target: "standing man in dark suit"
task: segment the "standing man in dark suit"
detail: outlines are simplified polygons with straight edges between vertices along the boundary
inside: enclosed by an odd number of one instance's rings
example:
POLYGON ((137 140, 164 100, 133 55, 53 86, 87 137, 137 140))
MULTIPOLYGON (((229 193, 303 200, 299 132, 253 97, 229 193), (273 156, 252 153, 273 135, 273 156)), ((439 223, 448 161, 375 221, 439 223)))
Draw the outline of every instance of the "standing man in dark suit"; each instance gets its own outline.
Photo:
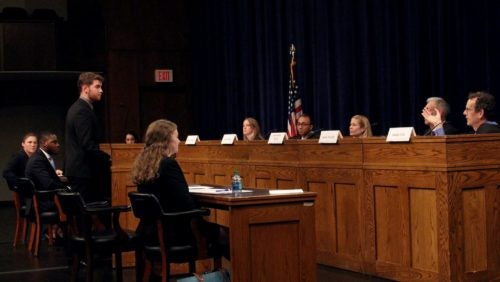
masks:
MULTIPOLYGON (((25 175, 32 180, 35 186, 35 189, 44 191, 61 189, 66 191, 67 187, 60 179, 62 175, 61 171, 57 172, 55 163, 53 157, 55 155, 60 151, 60 145, 57 137, 55 134, 48 132, 42 132, 39 137, 39 148, 28 160, 26 167, 25 175)), ((42 199, 39 204, 42 211, 56 210, 56 208, 53 199, 42 199)))
POLYGON ((87 202, 101 199, 106 197, 111 187, 104 187, 109 185, 103 184, 103 174, 108 174, 110 167, 110 159, 109 155, 99 149, 98 136, 97 138, 98 126, 98 122, 97 117, 93 111, 93 103, 100 101, 103 93, 102 86, 104 78, 101 75, 90 72, 81 73, 78 80, 78 86, 80 93, 79 97, 68 110, 66 118, 66 154, 65 171, 74 191, 78 191, 87 202))
POLYGON ((473 131, 471 133, 475 134, 496 133, 500 133, 500 126, 493 119, 494 110, 495 104, 495 97, 489 93, 480 91, 478 92, 474 92, 469 94, 465 109, 463 113, 466 119, 468 126, 472 127, 473 131))

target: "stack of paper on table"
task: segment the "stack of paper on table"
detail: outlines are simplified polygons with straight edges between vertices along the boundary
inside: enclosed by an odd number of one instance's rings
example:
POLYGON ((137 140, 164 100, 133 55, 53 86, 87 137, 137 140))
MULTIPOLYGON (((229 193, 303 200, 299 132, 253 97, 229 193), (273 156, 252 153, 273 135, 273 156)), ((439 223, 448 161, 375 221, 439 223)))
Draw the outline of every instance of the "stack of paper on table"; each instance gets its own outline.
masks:
POLYGON ((275 195, 292 194, 303 193, 303 190, 301 189, 280 189, 278 190, 269 190, 269 194, 271 195, 275 195))
POLYGON ((189 188, 189 192, 192 193, 212 194, 231 194, 232 192, 231 190, 223 188, 218 188, 210 186, 200 185, 190 185, 189 188))

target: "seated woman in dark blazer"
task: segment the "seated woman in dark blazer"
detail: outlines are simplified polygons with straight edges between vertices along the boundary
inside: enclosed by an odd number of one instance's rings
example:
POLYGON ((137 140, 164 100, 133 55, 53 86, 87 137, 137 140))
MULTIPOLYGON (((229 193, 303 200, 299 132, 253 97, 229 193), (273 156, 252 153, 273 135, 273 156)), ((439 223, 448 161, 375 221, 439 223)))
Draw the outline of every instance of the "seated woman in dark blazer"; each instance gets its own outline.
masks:
MULTIPOLYGON (((145 135, 145 146, 143 150, 136 159, 132 169, 132 178, 140 193, 150 193, 155 195, 159 200, 162 207, 165 212, 179 212, 193 209, 197 206, 189 191, 188 186, 183 173, 179 165, 174 156, 177 152, 180 141, 178 137, 177 125, 169 120, 161 119, 153 122, 149 125, 145 135)), ((191 223, 187 221, 185 222, 176 222, 175 227, 168 229, 173 231, 167 234, 165 239, 176 244, 190 244, 196 241, 191 228, 191 223)), ((137 233, 145 242, 154 243, 158 242, 156 226, 153 221, 146 221, 141 220, 137 229, 137 233)), ((219 229, 216 225, 205 222, 200 218, 198 224, 201 233, 207 237, 207 241, 212 242, 218 239, 219 229)))

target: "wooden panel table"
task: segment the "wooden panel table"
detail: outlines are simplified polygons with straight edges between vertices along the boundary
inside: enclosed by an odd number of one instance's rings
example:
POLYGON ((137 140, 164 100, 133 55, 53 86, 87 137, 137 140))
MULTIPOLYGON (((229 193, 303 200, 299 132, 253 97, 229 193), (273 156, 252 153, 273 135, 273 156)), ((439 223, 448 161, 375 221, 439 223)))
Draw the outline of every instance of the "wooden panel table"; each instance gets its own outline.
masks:
MULTIPOLYGON (((287 140, 284 145, 269 145, 264 141, 238 141, 231 146, 220 145, 220 141, 202 141, 193 146, 180 145, 177 157, 189 184, 202 183, 221 185, 230 185, 232 171, 238 170, 243 179, 243 186, 275 189, 298 188, 317 193, 315 206, 316 262, 367 274, 403 281, 500 281, 500 135, 495 134, 436 137, 415 137, 408 143, 387 143, 384 138, 345 138, 332 145, 317 144, 317 140, 287 140)), ((135 189, 129 178, 132 162, 143 145, 110 144, 109 148, 113 163, 113 203, 128 204, 127 193, 135 189)), ((133 214, 122 218, 124 226, 136 226, 133 214)))
POLYGON ((300 194, 278 195, 269 195, 268 190, 259 189, 243 193, 218 195, 208 194, 194 194, 197 199, 203 206, 212 208, 212 220, 218 224, 229 228, 230 248, 232 272, 231 281, 316 281, 314 210, 314 201, 317 193, 305 192, 300 194))

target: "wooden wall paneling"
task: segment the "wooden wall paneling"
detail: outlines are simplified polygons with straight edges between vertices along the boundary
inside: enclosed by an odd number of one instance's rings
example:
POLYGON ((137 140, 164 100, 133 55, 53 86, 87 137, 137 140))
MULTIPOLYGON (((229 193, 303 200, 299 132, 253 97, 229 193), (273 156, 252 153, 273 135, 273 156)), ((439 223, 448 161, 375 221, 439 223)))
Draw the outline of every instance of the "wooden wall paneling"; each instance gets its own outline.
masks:
POLYGON ((179 163, 181 167, 185 177, 188 184, 205 184, 210 183, 209 179, 211 178, 207 175, 208 170, 207 166, 209 165, 205 163, 186 161, 179 161, 179 163))
POLYGON ((437 220, 437 243, 438 275, 438 279, 443 281, 451 279, 453 281, 453 275, 457 275, 456 273, 452 273, 452 268, 450 246, 452 244, 453 240, 450 235, 452 233, 453 210, 454 204, 454 197, 458 194, 455 192, 459 189, 453 189, 453 185, 456 174, 455 172, 435 172, 436 204, 437 212, 436 216, 437 220))
POLYGON ((297 158, 298 152, 296 146, 287 146, 288 142, 293 142, 297 140, 290 140, 286 141, 285 145, 267 145, 267 141, 255 141, 247 142, 248 162, 255 164, 264 163, 269 164, 287 166, 295 166, 297 163, 297 158))
MULTIPOLYGON (((130 205, 128 197, 128 192, 136 191, 136 186, 131 182, 130 175, 130 169, 112 168, 112 205, 130 205)), ((132 211, 124 213, 120 214, 120 225, 124 228, 130 230, 135 230, 138 224, 138 220, 134 216, 132 211)), ((122 254, 122 260, 123 266, 131 266, 135 265, 135 257, 134 252, 127 252, 122 254)))
MULTIPOLYGON (((500 236, 497 235, 500 234, 500 183, 492 185, 487 193, 487 200, 488 214, 491 215, 487 217, 488 235, 488 242, 492 242, 488 246, 488 269, 492 272, 489 275, 492 281, 494 277, 500 277, 500 269, 495 266, 500 266, 500 236)), ((497 170, 496 175, 500 175, 500 171, 497 170)))
MULTIPOLYGON (((128 50, 109 50, 108 57, 109 72, 104 83, 104 88, 108 91, 103 93, 103 98, 106 101, 108 110, 105 114, 105 118, 108 122, 106 124, 106 130, 110 141, 120 143, 124 142, 124 133, 132 129, 141 135, 140 120, 140 109, 142 109, 140 103, 138 73, 138 65, 137 58, 134 51, 128 50)), ((140 135, 140 139, 144 138, 140 135)))
POLYGON ((266 246, 255 244, 251 249, 251 260, 249 263, 251 268, 262 269, 270 269, 267 271, 261 271, 257 272, 252 269, 252 277, 251 281, 293 281, 300 277, 300 257, 298 252, 299 248, 296 246, 300 244, 300 232, 298 221, 293 222, 278 222, 272 225, 250 224, 249 237, 250 241, 267 241, 266 246), (268 273, 272 273, 271 269, 280 269, 280 277, 269 277, 268 273), (274 251, 269 249, 268 245, 277 248, 274 250, 281 250, 277 256, 268 255, 274 251))
POLYGON ((316 224, 317 254, 318 262, 331 265, 335 265, 357 271, 362 271, 362 243, 364 230, 363 223, 363 210, 362 206, 363 200, 363 181, 361 169, 338 169, 316 168, 307 168, 298 170, 304 180, 306 190, 318 193, 316 200, 316 224))
POLYGON ((295 167, 285 166, 271 166, 257 165, 252 168, 253 174, 254 172, 253 182, 248 185, 251 187, 269 189, 282 189, 303 188, 299 187, 297 177, 297 170, 295 167))
POLYGON ((498 157, 500 154, 500 146, 498 146, 498 135, 494 134, 489 134, 485 135, 481 135, 481 138, 470 138, 470 135, 460 135, 447 137, 446 152, 448 167, 453 169, 458 168, 462 170, 467 169, 477 170, 478 169, 498 169, 499 165, 498 161, 498 157))
POLYGON ((403 224, 404 218, 401 202, 401 187, 397 186, 383 185, 374 185, 375 215, 375 219, 377 227, 375 236, 376 238, 376 258, 377 262, 399 265, 404 265, 405 254, 407 254, 407 244, 408 239, 405 235, 405 232, 403 224))
POLYGON ((366 142, 363 142, 363 167, 372 169, 379 168, 401 170, 427 170, 431 169, 437 171, 444 171, 448 166, 447 161, 446 146, 445 139, 433 139, 418 137, 412 138, 420 142, 408 143, 387 143, 383 138, 367 138, 366 142))
POLYGON ((405 279, 437 279, 441 276, 438 274, 440 262, 439 258, 442 237, 448 235, 442 234, 437 223, 443 220, 438 217, 439 211, 437 205, 437 176, 435 172, 402 170, 404 171, 378 169, 380 170, 365 170, 365 181, 366 189, 372 190, 369 197, 373 205, 373 209, 367 209, 368 214, 373 213, 368 219, 373 218, 374 222, 368 224, 366 236, 374 245, 367 254, 368 261, 372 260, 373 266, 368 265, 367 269, 373 269, 376 274, 398 280, 405 279))
POLYGON ((254 208, 232 208, 230 220, 231 229, 240 230, 239 234, 230 234, 231 239, 234 243, 232 251, 237 248, 242 256, 231 256, 234 273, 250 273, 252 277, 231 277, 239 281, 316 281, 315 272, 315 263, 311 263, 312 252, 314 252, 314 230, 306 227, 312 225, 311 221, 314 221, 314 206, 305 206, 302 202, 292 205, 283 205, 279 204, 254 208), (249 257, 250 261, 242 261, 242 257, 249 257), (311 246, 310 248, 300 248, 303 244, 311 246), (287 254, 283 254, 284 249, 287 254))
POLYGON ((409 192, 410 206, 410 225, 411 247, 411 266, 420 269, 434 272, 438 272, 438 240, 437 211, 436 190, 430 189, 414 188, 410 188, 409 192))
POLYGON ((179 144, 179 151, 181 151, 177 153, 177 158, 180 162, 183 160, 194 162, 202 162, 207 163, 209 159, 213 158, 213 154, 210 151, 212 146, 216 146, 218 144, 211 141, 204 141, 194 146, 190 145, 179 144))
POLYGON ((243 142, 237 142, 233 145, 220 145, 220 142, 214 143, 209 143, 209 148, 208 153, 206 157, 210 160, 216 160, 220 162, 237 163, 245 163, 248 161, 250 153, 254 148, 255 144, 251 144, 243 142))
POLYGON ((462 206, 462 210, 458 215, 455 228, 460 236, 453 245, 452 254, 463 258, 462 263, 464 264, 459 264, 456 270, 459 273, 463 273, 466 279, 494 280, 494 278, 498 278, 500 271, 495 265, 499 265, 500 257, 499 246, 500 236, 498 236, 500 227, 499 213, 500 192, 499 194, 500 178, 500 169, 485 169, 473 171, 473 170, 458 172, 457 177, 456 185, 460 193, 457 197, 457 201, 462 206))
POLYGON ((288 142, 294 141, 299 143, 293 144, 297 152, 296 159, 301 167, 320 167, 324 166, 332 168, 336 167, 341 168, 354 167, 361 168, 363 160, 363 149, 361 139, 351 138, 347 138, 339 140, 339 144, 318 144, 318 140, 292 140, 288 142))
POLYGON ((234 171, 237 170, 242 178, 243 187, 248 187, 249 184, 248 181, 249 170, 247 165, 244 165, 236 163, 210 163, 208 170, 209 182, 210 184, 226 186, 227 187, 231 185, 231 179, 234 171))
POLYGON ((465 260, 464 266, 466 272, 475 272, 487 270, 487 255, 486 220, 485 187, 463 189, 462 195, 463 207, 464 246, 465 260))
POLYGON ((140 152, 143 148, 143 144, 113 144, 112 149, 108 149, 110 154, 113 168, 119 168, 124 169, 131 170, 133 164, 136 158, 140 152))

